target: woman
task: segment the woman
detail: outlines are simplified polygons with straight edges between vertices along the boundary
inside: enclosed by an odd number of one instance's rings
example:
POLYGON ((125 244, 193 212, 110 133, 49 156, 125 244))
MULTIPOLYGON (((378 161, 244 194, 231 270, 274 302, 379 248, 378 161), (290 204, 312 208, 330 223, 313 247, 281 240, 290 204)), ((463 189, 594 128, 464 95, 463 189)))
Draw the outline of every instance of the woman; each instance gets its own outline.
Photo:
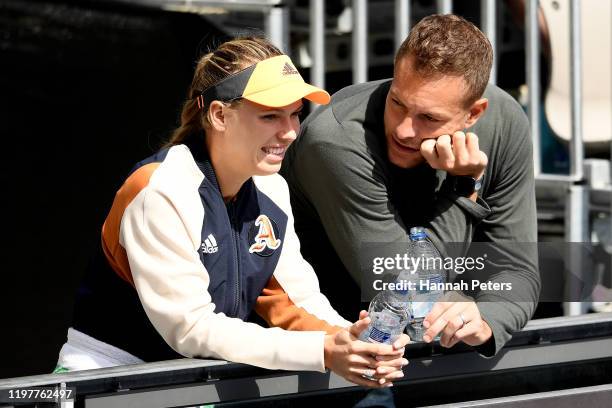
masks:
POLYGON ((176 358, 180 355, 191 357, 212 357, 274 369, 325 371, 326 366, 356 384, 381 387, 393 384, 389 381, 400 376, 406 335, 393 346, 362 343, 355 339, 368 323, 365 312, 354 326, 339 316, 320 292, 316 275, 300 255, 298 239, 294 232, 287 185, 278 173, 285 151, 298 134, 302 97, 321 104, 330 101, 327 92, 305 83, 288 57, 263 39, 245 38, 227 42, 199 60, 181 116, 181 124, 165 148, 136 165, 116 196, 102 230, 102 246, 77 297, 74 324, 61 351, 57 371, 92 368, 176 358), (275 328, 264 328, 248 321, 254 311, 275 328), (361 376, 374 374, 378 381, 370 381, 361 376))

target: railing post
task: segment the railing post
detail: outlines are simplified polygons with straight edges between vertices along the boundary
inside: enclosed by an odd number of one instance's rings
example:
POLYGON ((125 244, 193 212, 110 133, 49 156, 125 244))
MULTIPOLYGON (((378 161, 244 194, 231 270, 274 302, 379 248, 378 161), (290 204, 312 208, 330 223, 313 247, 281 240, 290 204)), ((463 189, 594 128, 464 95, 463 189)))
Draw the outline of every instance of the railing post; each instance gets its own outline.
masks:
POLYGON ((314 85, 323 88, 325 87, 325 19, 324 0, 310 0, 310 50, 312 58, 311 73, 311 80, 314 85))
POLYGON ((264 14, 264 28, 268 39, 282 51, 288 54, 290 53, 289 40, 289 14, 286 6, 270 7, 264 14))
POLYGON ((570 185, 568 193, 565 210, 566 220, 565 227, 566 241, 570 244, 569 253, 569 269, 565 277, 565 296, 567 296, 567 301, 563 303, 564 315, 569 316, 574 316, 586 313, 587 302, 575 301, 581 298, 583 290, 584 275, 594 271, 584 271, 585 261, 581 244, 589 241, 588 233, 589 227, 588 212, 589 214, 588 186, 580 185, 570 185))
POLYGON ((352 43, 353 83, 362 83, 367 81, 368 71, 368 61, 367 63, 368 47, 367 35, 368 29, 368 19, 367 0, 353 0, 352 5, 353 9, 352 34, 352 43))
POLYGON ((570 143, 570 172, 577 180, 582 180, 584 172, 583 166, 584 150, 582 132, 582 64, 581 24, 580 1, 574 0, 570 2, 570 79, 571 115, 572 129, 570 143))
POLYGON ((395 0, 395 49, 397 50, 408 35, 410 28, 411 10, 410 4, 410 0, 395 0))
POLYGON ((497 32, 496 25, 496 5, 495 0, 481 0, 481 22, 482 30, 488 38, 493 48, 493 63, 489 82, 495 85, 497 76, 497 66, 496 36, 497 32))
POLYGON ((540 84, 539 43, 538 20, 537 18, 538 4, 538 0, 527 0, 525 17, 526 43, 526 72, 528 91, 528 114, 533 144, 533 148, 534 170, 536 178, 542 173, 541 160, 540 121, 540 84))
POLYGON ((452 0, 437 0, 437 9, 439 14, 448 14, 452 13, 452 0))

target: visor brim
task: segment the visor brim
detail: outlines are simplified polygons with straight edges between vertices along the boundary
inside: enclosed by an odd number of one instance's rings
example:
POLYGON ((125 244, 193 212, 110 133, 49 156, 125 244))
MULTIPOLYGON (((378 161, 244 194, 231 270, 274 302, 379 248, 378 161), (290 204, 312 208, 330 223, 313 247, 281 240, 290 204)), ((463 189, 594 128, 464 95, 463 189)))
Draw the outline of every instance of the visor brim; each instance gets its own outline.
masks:
POLYGON ((281 107, 289 105, 303 98, 307 99, 318 104, 324 105, 329 103, 330 99, 330 95, 325 91, 320 88, 311 85, 301 81, 281 84, 273 88, 268 89, 248 95, 243 95, 243 98, 261 105, 271 107, 281 107))

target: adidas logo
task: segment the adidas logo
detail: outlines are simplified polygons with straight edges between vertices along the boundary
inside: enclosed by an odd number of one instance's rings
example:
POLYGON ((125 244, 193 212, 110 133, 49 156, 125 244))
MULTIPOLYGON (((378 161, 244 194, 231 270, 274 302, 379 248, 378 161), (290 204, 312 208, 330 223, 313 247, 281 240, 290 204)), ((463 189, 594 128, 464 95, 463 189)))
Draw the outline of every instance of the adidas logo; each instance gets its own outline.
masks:
POLYGON ((288 62, 284 64, 282 71, 282 75, 294 75, 299 74, 297 70, 290 64, 288 62))
POLYGON ((205 253, 210 254, 218 252, 218 246, 216 240, 212 234, 209 234, 209 235, 201 245, 201 249, 202 253, 205 253))

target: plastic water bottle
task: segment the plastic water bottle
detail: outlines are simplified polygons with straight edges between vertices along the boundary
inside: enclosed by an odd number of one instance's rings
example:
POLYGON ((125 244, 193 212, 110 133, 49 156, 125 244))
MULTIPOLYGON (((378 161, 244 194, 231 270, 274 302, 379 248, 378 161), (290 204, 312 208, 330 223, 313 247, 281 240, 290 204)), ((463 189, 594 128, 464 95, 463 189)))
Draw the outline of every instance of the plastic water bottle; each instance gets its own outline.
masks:
POLYGON ((374 297, 370 303, 368 312, 371 320, 370 324, 360 335, 360 340, 367 342, 375 343, 392 344, 402 333, 408 323, 410 314, 409 303, 400 301, 392 291, 381 291, 374 297))
POLYGON ((423 342, 423 335, 425 330, 423 324, 424 317, 430 312, 434 304, 445 292, 440 288, 432 288, 432 285, 439 285, 446 282, 446 272, 441 267, 441 262, 440 255, 436 248, 427 240, 427 236, 423 227, 413 227, 410 231, 410 239, 412 242, 412 252, 413 262, 420 258, 419 264, 414 273, 416 288, 412 296, 411 314, 407 330, 408 334, 413 342, 423 342))
MULTIPOLYGON (((371 321, 367 328, 360 334, 359 339, 365 342, 388 344, 392 344, 396 339, 400 337, 409 321, 410 311, 409 312, 410 303, 403 301, 399 298, 399 294, 393 291, 386 290, 380 292, 374 297, 370 303, 368 312, 371 321)), ((375 378, 364 374, 363 377, 374 380, 375 378)))

